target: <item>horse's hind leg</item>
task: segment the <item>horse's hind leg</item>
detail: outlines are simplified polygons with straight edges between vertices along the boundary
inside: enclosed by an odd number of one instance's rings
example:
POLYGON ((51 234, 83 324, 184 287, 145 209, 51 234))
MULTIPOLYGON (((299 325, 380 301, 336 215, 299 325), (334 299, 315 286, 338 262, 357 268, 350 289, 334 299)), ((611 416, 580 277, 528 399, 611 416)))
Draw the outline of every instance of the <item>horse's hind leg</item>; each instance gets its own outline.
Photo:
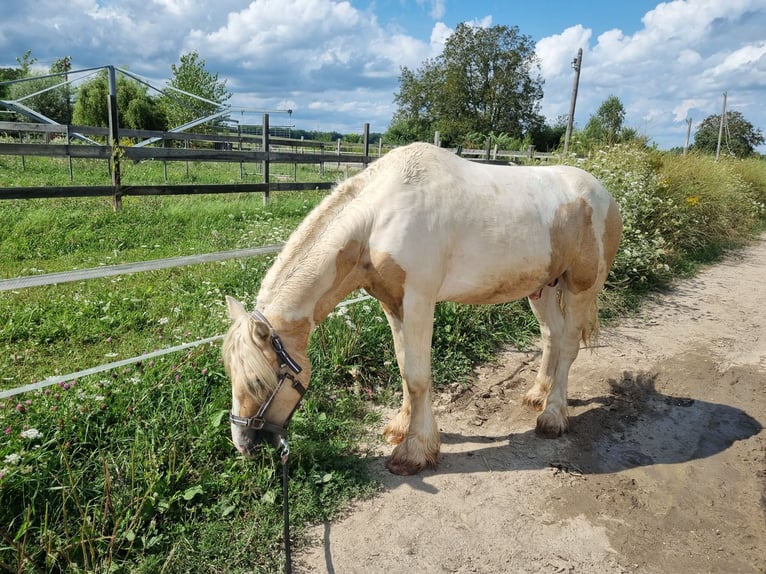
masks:
POLYGON ((562 306, 554 289, 547 287, 539 301, 533 303, 533 309, 540 322, 543 335, 543 356, 539 373, 534 386, 525 397, 524 402, 543 410, 537 420, 537 431, 543 434, 557 436, 568 430, 567 403, 567 393, 569 370, 579 352, 581 339, 587 339, 592 330, 597 328, 597 309, 596 300, 599 288, 592 288, 575 295, 565 284, 561 288, 562 306))
POLYGON ((414 474, 423 469, 435 466, 438 456, 440 445, 438 428, 431 408, 431 345, 433 326, 434 302, 409 294, 405 298, 403 320, 387 312, 393 336, 397 358, 403 382, 403 402, 401 410, 386 426, 384 433, 390 443, 397 444, 386 466, 394 474, 407 475, 414 474))
POLYGON ((540 411, 546 408, 548 397, 555 383, 556 372, 559 360, 561 334, 564 329, 564 318, 558 298, 558 287, 545 286, 539 298, 529 300, 532 309, 540 325, 542 349, 542 355, 540 367, 534 385, 526 394, 523 399, 524 404, 540 411))

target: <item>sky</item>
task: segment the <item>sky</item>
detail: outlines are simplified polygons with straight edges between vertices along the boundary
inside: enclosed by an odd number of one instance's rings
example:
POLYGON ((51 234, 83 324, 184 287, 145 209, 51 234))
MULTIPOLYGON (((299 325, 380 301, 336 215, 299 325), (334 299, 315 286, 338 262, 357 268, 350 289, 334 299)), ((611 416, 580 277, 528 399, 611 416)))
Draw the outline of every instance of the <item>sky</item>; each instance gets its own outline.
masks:
POLYGON ((299 129, 361 133, 365 122, 373 132, 385 132, 393 115, 402 66, 414 71, 443 51, 444 43, 459 23, 481 26, 515 26, 534 41, 544 84, 541 111, 550 123, 568 113, 574 75, 571 64, 580 48, 584 50, 574 124, 581 129, 606 98, 616 95, 626 108, 625 123, 663 149, 684 146, 688 118, 692 119, 692 135, 702 120, 721 111, 725 91, 728 110, 738 111, 756 127, 766 132, 766 0, 587 0, 495 0, 81 0, 0 0, 0 67, 15 67, 27 49, 44 69, 63 56, 71 56, 73 70, 110 65, 122 67, 162 88, 182 55, 196 50, 210 72, 217 75, 231 92, 232 120, 260 124, 260 113, 269 112, 271 126, 290 125, 299 129))

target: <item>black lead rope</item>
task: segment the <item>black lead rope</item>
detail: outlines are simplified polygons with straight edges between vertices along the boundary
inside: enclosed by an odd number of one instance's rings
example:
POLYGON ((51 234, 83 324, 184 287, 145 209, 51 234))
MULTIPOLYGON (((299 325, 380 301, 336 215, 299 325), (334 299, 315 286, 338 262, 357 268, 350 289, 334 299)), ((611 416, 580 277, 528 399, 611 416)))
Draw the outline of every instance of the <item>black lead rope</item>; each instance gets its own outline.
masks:
POLYGON ((288 488, 289 470, 288 465, 289 451, 289 444, 286 438, 282 437, 279 442, 282 448, 281 456, 283 481, 283 511, 284 515, 283 520, 284 527, 283 534, 285 553, 285 574, 292 574, 289 521, 289 507, 288 488))

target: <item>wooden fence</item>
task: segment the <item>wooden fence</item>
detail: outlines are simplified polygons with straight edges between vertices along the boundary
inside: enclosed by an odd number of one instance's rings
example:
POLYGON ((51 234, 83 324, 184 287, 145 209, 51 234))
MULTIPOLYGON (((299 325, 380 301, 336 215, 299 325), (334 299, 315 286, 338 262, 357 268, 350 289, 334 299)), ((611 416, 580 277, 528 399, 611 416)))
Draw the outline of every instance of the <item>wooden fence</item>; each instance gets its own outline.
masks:
POLYGON ((113 196, 115 210, 120 208, 122 196, 131 195, 162 195, 261 192, 267 202, 271 191, 330 189, 334 184, 330 182, 271 181, 270 168, 271 164, 318 164, 322 172, 326 163, 367 165, 384 152, 380 145, 375 156, 370 155, 369 136, 369 124, 364 125, 364 144, 352 148, 339 141, 335 143, 273 137, 269 135, 268 114, 264 114, 261 134, 201 134, 121 129, 115 143, 128 138, 140 141, 135 145, 103 145, 89 138, 93 136, 102 140, 110 138, 110 130, 106 128, 14 122, 0 122, 0 133, 13 134, 19 138, 19 143, 0 143, 0 155, 61 157, 69 159, 71 179, 73 157, 108 161, 112 185, 93 186, 27 187, 0 188, 0 199, 18 199, 62 197, 113 196), (136 162, 146 160, 162 161, 256 163, 261 165, 262 182, 232 184, 203 184, 123 185, 121 181, 121 162, 126 160, 136 162), (35 134, 40 142, 32 143, 23 141, 31 134, 35 134))
MULTIPOLYGON (((110 128, 17 122, 0 122, 0 132, 17 137, 19 142, 0 142, 0 155, 35 156, 68 158, 72 180, 72 159, 79 158, 108 161, 112 181, 111 185, 92 186, 0 187, 0 199, 112 196, 115 210, 120 209, 122 196, 238 193, 261 192, 266 203, 271 191, 327 190, 333 187, 333 182, 271 181, 270 166, 274 164, 316 164, 322 174, 326 163, 367 165, 385 153, 381 142, 374 155, 370 155, 369 124, 364 124, 363 144, 344 144, 341 140, 330 142, 274 137, 270 136, 268 114, 264 114, 261 134, 233 133, 229 135, 120 129, 116 138, 110 128), (229 162, 243 164, 261 164, 261 181, 232 184, 177 184, 123 185, 121 179, 121 161, 137 162, 150 160, 163 162, 167 174, 167 162, 229 162), (126 138, 135 141, 135 145, 120 145, 126 138), (90 138, 116 142, 108 146, 90 138)), ((546 161, 556 158, 554 154, 536 153, 532 147, 526 152, 501 151, 488 145, 485 150, 455 149, 456 153, 474 161, 506 165, 520 159, 527 161, 546 161)))

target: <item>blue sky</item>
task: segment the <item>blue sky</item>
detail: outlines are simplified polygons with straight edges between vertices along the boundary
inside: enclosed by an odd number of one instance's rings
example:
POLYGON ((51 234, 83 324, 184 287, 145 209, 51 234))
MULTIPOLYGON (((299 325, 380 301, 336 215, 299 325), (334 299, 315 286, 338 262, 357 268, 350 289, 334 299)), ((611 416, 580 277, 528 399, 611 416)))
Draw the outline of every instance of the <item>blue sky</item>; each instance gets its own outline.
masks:
MULTIPOLYGON (((573 78, 570 63, 580 47, 585 51, 575 121, 581 128, 607 97, 617 95, 626 107, 626 122, 664 149, 683 145, 689 116, 695 127, 708 115, 720 113, 723 92, 728 92, 728 108, 739 111, 755 126, 766 132, 766 0, 670 0, 666 2, 639 0, 537 0, 472 1, 468 0, 222 0, 35 0, 26 2, 4 2, 0 22, 0 67, 12 66, 27 49, 45 67, 61 56, 71 56, 74 69, 106 65, 122 66, 160 86, 171 76, 171 66, 184 54, 195 49, 234 94, 230 103, 236 108, 272 112, 271 125, 292 123, 297 128, 359 133, 367 121, 373 131, 385 131, 395 109, 394 100, 401 66, 418 69, 425 59, 437 56, 457 23, 466 22, 476 26, 515 25, 534 40, 544 82, 543 114, 551 121, 567 113, 573 78), (292 117, 275 112, 292 108, 292 117)), ((258 115, 235 113, 233 118, 256 123, 258 115)))

